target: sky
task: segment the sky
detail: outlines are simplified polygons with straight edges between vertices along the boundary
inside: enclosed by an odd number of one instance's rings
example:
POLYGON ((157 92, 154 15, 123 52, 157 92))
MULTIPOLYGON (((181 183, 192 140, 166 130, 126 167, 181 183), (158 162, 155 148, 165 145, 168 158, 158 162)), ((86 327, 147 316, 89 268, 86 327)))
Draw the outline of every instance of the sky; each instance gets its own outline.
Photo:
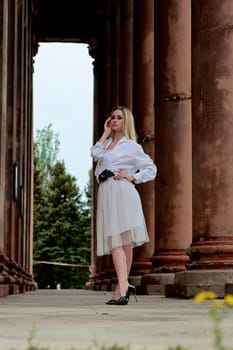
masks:
POLYGON ((60 146, 59 160, 64 160, 67 172, 71 175, 76 177, 79 188, 82 192, 88 181, 88 172, 92 165, 92 160, 90 156, 90 148, 93 142, 93 60, 88 53, 88 49, 86 44, 51 43, 41 43, 37 54, 34 58, 33 91, 33 102, 34 136, 36 130, 52 124, 52 130, 59 134, 60 146))

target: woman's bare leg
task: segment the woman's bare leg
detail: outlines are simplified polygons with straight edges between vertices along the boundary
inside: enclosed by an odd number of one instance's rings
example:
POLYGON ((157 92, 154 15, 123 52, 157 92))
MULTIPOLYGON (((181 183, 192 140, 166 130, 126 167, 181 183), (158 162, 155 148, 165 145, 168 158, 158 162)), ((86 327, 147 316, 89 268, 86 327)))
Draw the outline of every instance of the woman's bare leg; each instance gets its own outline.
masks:
MULTIPOLYGON (((129 274, 131 269, 133 256, 133 248, 131 243, 128 244, 123 246, 123 249, 125 253, 126 258, 127 272, 127 277, 129 274)), ((116 289, 113 296, 113 299, 118 299, 121 295, 119 291, 119 285, 117 285, 116 289)))
POLYGON ((133 248, 131 243, 128 244, 123 246, 124 252, 125 252, 127 267, 127 272, 129 276, 129 274, 131 269, 133 257, 133 248))
POLYGON ((123 247, 117 247, 119 248, 114 248, 112 251, 112 256, 113 262, 117 276, 118 280, 118 285, 113 297, 113 299, 117 298, 121 296, 125 296, 128 288, 128 273, 127 258, 124 250, 123 247))

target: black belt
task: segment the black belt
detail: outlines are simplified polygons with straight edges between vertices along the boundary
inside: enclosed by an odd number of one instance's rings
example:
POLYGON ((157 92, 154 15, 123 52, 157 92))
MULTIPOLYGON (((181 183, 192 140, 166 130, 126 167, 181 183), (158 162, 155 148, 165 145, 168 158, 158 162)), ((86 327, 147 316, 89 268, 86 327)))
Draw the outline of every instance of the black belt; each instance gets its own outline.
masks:
POLYGON ((112 177, 116 175, 111 171, 106 169, 99 175, 98 179, 99 177, 99 182, 101 183, 105 181, 110 177, 112 177))

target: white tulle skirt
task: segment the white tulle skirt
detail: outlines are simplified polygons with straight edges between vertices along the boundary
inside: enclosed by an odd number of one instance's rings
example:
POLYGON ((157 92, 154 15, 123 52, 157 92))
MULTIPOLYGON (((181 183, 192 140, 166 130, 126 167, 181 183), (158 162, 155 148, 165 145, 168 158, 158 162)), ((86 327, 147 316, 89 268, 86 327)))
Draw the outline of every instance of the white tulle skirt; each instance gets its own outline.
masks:
POLYGON ((100 256, 110 254, 113 248, 119 247, 131 243, 133 247, 142 245, 149 240, 140 198, 139 194, 135 187, 135 185, 127 180, 114 180, 112 177, 99 185, 97 201, 97 255, 100 256))

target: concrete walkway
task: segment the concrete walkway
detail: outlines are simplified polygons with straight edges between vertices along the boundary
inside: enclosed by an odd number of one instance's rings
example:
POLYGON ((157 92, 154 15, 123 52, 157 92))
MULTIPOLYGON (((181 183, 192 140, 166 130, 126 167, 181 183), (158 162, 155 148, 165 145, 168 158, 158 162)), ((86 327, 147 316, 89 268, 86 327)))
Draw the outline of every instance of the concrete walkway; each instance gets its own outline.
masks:
MULTIPOLYGON (((28 339, 33 333, 33 344, 50 348, 50 350, 55 349, 67 350, 72 348, 76 350, 99 349, 103 345, 107 346, 118 345, 128 345, 130 349, 151 350, 167 350, 178 345, 191 349, 205 350, 213 349, 213 325, 208 312, 208 302, 196 305, 192 300, 166 298, 162 296, 138 296, 138 303, 131 297, 129 304, 125 306, 109 306, 104 304, 111 296, 110 292, 102 292, 79 290, 37 290, 39 291, 16 295, 0 299, 0 350, 18 349, 26 349, 28 345, 28 339)), ((225 316, 221 326, 224 332, 224 344, 233 347, 233 308, 225 316)), ((223 308, 222 314, 226 313, 223 308)))

